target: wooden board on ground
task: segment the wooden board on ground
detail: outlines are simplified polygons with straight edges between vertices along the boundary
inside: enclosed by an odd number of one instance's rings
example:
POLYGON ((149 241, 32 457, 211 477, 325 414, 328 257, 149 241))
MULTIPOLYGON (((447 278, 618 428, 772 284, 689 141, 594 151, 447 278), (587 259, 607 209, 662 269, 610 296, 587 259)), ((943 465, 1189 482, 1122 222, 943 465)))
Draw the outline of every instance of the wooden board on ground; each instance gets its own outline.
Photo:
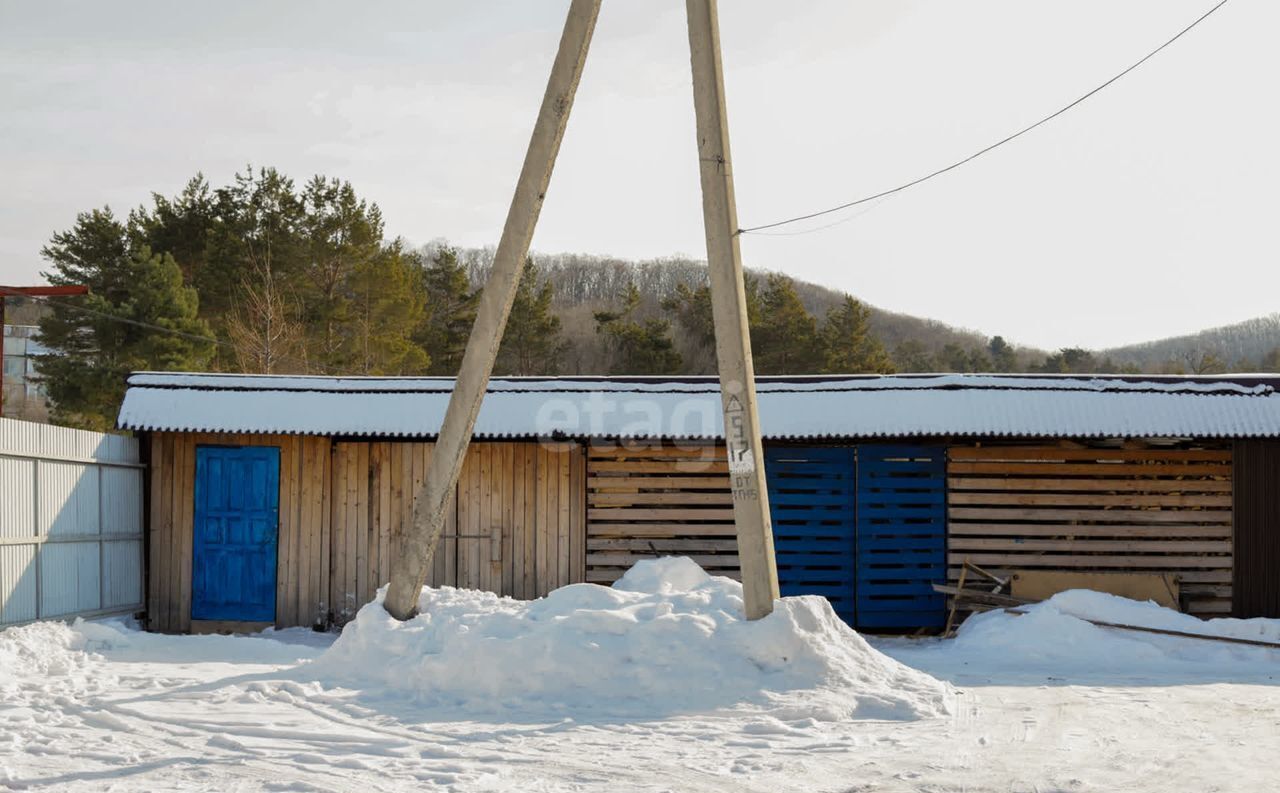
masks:
POLYGON ((1075 589, 1085 589, 1107 593, 1140 601, 1151 600, 1164 607, 1179 610, 1179 583, 1176 575, 1168 573, 1097 572, 1077 572, 1046 570, 1019 570, 1013 575, 1012 592, 1014 597, 1034 601, 1045 600, 1060 592, 1075 589))

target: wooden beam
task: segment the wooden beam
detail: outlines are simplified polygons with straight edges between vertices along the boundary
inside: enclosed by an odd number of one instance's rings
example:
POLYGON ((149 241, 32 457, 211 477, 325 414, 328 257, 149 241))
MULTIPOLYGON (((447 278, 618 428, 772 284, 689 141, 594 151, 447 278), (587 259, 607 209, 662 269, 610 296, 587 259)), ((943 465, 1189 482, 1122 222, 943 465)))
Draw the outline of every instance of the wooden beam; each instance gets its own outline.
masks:
POLYGON ((445 523, 449 499, 456 487, 473 429, 492 370, 570 113, 602 0, 572 0, 555 60, 490 273, 478 307, 475 323, 469 338, 422 489, 414 501, 411 526, 401 526, 395 537, 395 552, 385 607, 396 619, 407 619, 416 613, 418 595, 445 523))
POLYGON ((757 405, 732 172, 716 0, 686 0, 691 57, 699 159, 717 358, 733 500, 733 515, 738 534, 746 618, 753 620, 768 616, 779 593, 757 405))

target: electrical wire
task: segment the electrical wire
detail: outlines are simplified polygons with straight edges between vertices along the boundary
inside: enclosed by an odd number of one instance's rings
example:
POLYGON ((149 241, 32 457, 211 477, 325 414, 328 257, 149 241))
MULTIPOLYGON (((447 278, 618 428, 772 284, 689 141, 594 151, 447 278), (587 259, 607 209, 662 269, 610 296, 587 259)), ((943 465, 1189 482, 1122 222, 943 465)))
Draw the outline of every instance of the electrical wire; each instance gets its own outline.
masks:
MULTIPOLYGON (((105 312, 62 299, 46 296, 32 295, 0 286, 0 297, 18 297, 36 300, 48 304, 57 305, 75 311, 100 317, 104 319, 145 329, 223 347, 235 352, 237 348, 234 344, 212 337, 194 334, 105 312)), ((279 360, 308 366, 307 362, 303 359, 292 356, 282 356, 279 360)))
MULTIPOLYGON (((750 234, 826 215, 897 193, 925 182, 962 166, 1026 134, 1065 113, 1119 80, 1172 44, 1225 5, 1229 0, 1219 2, 1172 37, 1120 72, 1065 106, 1012 134, 956 162, 893 188, 829 208, 769 223, 737 229, 736 235, 750 234)), ((813 233, 839 223, 833 224, 791 234, 813 233)))

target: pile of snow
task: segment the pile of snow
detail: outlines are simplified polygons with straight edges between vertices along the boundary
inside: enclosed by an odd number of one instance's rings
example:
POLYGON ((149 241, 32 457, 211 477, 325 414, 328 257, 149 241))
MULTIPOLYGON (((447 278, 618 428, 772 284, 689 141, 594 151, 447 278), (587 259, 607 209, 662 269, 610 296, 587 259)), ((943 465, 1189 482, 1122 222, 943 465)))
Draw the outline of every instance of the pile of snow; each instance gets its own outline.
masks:
POLYGON ((87 642, 85 635, 63 622, 40 622, 0 631, 0 687, 24 677, 38 676, 45 677, 64 675, 84 667, 91 658, 86 650, 87 642))
POLYGON ((330 649, 306 670, 321 682, 339 681, 368 692, 415 700, 421 706, 476 715, 657 718, 679 714, 749 710, 781 720, 916 719, 948 713, 951 687, 882 655, 845 625, 822 597, 782 598, 771 616, 751 623, 743 618, 742 585, 725 577, 711 577, 687 557, 640 561, 611 588, 590 584, 568 585, 537 601, 524 602, 476 591, 423 588, 417 618, 401 623, 388 615, 381 604, 384 592, 362 609, 330 649))
MULTIPOLYGON (((1089 590, 1071 590, 1022 609, 1028 613, 1021 616, 999 610, 973 616, 962 625, 951 647, 938 649, 970 666, 972 671, 1017 669, 1026 672, 1045 672, 1066 677, 1089 677, 1100 672, 1145 677, 1210 669, 1221 675, 1273 674, 1280 670, 1280 650, 1253 646, 1108 628, 1090 624, 1092 620, 1203 635, 1280 642, 1280 620, 1223 618, 1204 620, 1157 605, 1089 590)), ((894 653, 907 662, 928 667, 927 660, 909 653, 894 653)))

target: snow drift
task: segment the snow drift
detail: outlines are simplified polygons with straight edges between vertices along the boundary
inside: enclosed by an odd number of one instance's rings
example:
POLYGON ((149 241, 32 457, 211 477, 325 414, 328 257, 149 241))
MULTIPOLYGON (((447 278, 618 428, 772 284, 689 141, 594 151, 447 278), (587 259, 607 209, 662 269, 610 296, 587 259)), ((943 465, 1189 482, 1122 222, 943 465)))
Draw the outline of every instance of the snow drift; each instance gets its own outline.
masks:
POLYGON ((604 718, 639 718, 747 709, 782 720, 915 719, 948 713, 950 686, 882 655, 845 625, 822 597, 783 597, 770 617, 750 623, 743 618, 742 585, 727 578, 710 576, 686 557, 639 562, 611 588, 582 583, 559 589, 531 603, 448 587, 422 590, 417 618, 401 623, 387 614, 381 604, 383 594, 362 609, 330 649, 306 670, 323 682, 337 680, 365 690, 412 698, 421 706, 478 714, 604 718))
MULTIPOLYGON (((950 664, 962 659, 974 671, 1016 669, 1023 672, 1044 672, 1067 677, 1088 677, 1101 672, 1148 678, 1167 673, 1183 674, 1198 668, 1215 670, 1221 675, 1274 674, 1280 651, 1258 647, 1113 629, 1092 625, 1086 619, 1205 635, 1280 642, 1280 620, 1219 618, 1204 620, 1157 605, 1089 590, 1070 590, 1023 609, 1029 613, 1020 616, 999 610, 973 616, 960 627, 953 646, 944 650, 951 655, 950 664)), ((911 653, 894 653, 911 664, 928 660, 911 653)))

